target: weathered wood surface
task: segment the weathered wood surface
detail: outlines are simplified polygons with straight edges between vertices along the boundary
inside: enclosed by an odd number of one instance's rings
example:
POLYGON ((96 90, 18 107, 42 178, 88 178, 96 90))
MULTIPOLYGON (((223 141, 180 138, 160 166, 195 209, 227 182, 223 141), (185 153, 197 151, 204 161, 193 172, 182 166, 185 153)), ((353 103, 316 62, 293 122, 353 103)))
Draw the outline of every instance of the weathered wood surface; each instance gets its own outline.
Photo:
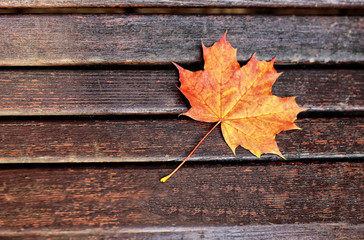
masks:
POLYGON ((160 183, 159 178, 170 172, 174 167, 173 165, 164 166, 143 164, 137 165, 121 164, 86 166, 81 165, 31 166, 8 165, 0 170, 0 230, 23 230, 72 229, 126 227, 178 226, 182 227, 252 225, 286 224, 333 223, 362 224, 364 220, 364 162, 339 162, 271 163, 220 164, 188 164, 166 183, 160 183))
POLYGON ((337 7, 341 8, 345 7, 350 8, 359 7, 363 7, 364 5, 363 1, 359 0, 342 0, 338 1, 334 0, 259 0, 250 1, 252 0, 208 0, 204 1, 182 0, 110 0, 106 1, 94 0, 90 0, 86 1, 82 0, 29 0, 25 1, 21 0, 2 0, 0 3, 0 7, 15 7, 19 8, 24 7, 40 8, 45 7, 49 8, 60 7, 309 7, 313 8, 320 7, 337 7))
POLYGON ((258 59, 270 60, 276 55, 278 63, 341 63, 364 62, 364 39, 362 35, 364 28, 364 19, 359 16, 290 16, 238 15, 104 15, 74 15, 0 15, 0 65, 5 66, 69 65, 108 64, 169 64, 173 61, 180 63, 202 62, 201 49, 201 40, 208 46, 220 39, 224 32, 228 30, 227 38, 233 46, 238 48, 238 60, 244 61, 250 58, 252 54, 256 51, 258 59))
POLYGON ((100 239, 203 239, 261 238, 270 239, 361 239, 364 234, 364 165, 363 70, 358 68, 364 64, 364 20, 359 10, 364 8, 363 1, 350 0, 336 1, 260 0, 256 1, 240 0, 205 1, 175 0, 169 1, 133 0, 86 1, 80 0, 6 0, 0 2, 0 7, 17 13, 17 8, 37 8, 28 10, 69 11, 76 7, 87 9, 112 11, 116 7, 116 14, 93 14, 0 15, 0 220, 0 239, 100 239), (255 51, 258 59, 267 60, 277 56, 278 69, 285 72, 274 85, 273 92, 280 96, 296 96, 299 104, 310 109, 296 122, 303 130, 287 131, 278 135, 277 142, 287 161, 271 155, 263 155, 261 161, 240 147, 235 158, 224 141, 219 128, 211 134, 182 169, 164 185, 158 180, 169 173, 191 150, 212 125, 170 115, 188 110, 188 102, 177 89, 178 77, 170 62, 174 61, 188 68, 202 66, 201 40, 208 46, 217 41, 227 29, 230 43, 238 49, 238 60, 244 64, 255 51), (207 7, 252 7, 269 11, 281 7, 301 10, 301 16, 285 15, 175 15, 133 15, 154 7, 207 7), (320 16, 302 16, 306 8, 316 8, 320 16), (339 15, 350 12, 349 16, 332 16, 343 7, 339 15), (331 10, 329 16, 323 16, 325 9, 331 10), (77 117, 68 115, 92 115, 88 117, 77 117), (113 66, 87 67, 100 64, 113 66), (104 115, 135 115, 113 117, 104 115), (44 68, 51 65, 65 67, 44 68))
MULTIPOLYGON (((188 110, 189 106, 187 101, 179 90, 178 71, 173 69, 165 70, 154 70, 150 69, 142 70, 110 69, 22 69, 0 70, 0 116, 48 115, 102 115, 117 114, 121 115, 130 114, 179 114, 188 110)), ((287 69, 278 67, 278 72, 283 72, 276 82, 273 88, 273 93, 279 96, 297 96, 297 102, 301 107, 309 108, 308 112, 350 112, 358 114, 364 112, 363 98, 364 94, 364 71, 359 69, 287 69)))
MULTIPOLYGON (((187 156, 200 139, 211 129, 212 124, 176 118, 171 119, 167 118, 155 119, 125 120, 69 120, 65 119, 43 120, 39 119, 35 121, 30 120, 18 121, 14 120, 0 121, 0 163, 72 162, 160 162, 180 160, 187 156)), ((303 129, 283 132, 277 135, 278 146, 283 154, 288 160, 325 159, 346 159, 364 157, 363 147, 364 141, 363 131, 364 125, 364 118, 339 118, 319 119, 301 119, 296 122, 303 129)), ((220 128, 216 128, 209 136, 190 159, 198 161, 235 160, 260 161, 256 157, 242 148, 237 148, 237 157, 235 157, 223 139, 220 128)), ((274 155, 267 154, 262 156, 263 160, 281 161, 282 159, 274 155)))
POLYGON ((275 240, 310 239, 320 240, 335 239, 361 239, 364 234, 364 224, 331 223, 327 224, 319 223, 313 223, 309 224, 277 224, 263 225, 241 226, 220 226, 208 227, 204 226, 200 227, 152 227, 130 228, 113 228, 109 229, 101 228, 94 228, 78 230, 34 230, 6 231, 0 232, 0 236, 2 240, 47 239, 132 239, 138 240, 153 239, 159 240, 182 239, 251 239, 271 239, 275 240))

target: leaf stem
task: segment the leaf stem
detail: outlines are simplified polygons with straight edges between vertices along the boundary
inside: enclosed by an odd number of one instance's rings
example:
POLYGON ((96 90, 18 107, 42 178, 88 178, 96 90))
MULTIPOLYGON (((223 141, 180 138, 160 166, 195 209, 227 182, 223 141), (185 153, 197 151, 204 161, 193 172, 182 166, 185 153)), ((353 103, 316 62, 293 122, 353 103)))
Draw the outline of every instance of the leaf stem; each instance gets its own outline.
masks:
POLYGON ((218 122, 217 122, 211 130, 205 134, 205 135, 199 142, 186 158, 182 161, 180 165, 176 168, 168 175, 160 179, 161 182, 165 182, 176 173, 183 164, 187 161, 200 145, 209 134, 222 122, 220 121, 218 122))

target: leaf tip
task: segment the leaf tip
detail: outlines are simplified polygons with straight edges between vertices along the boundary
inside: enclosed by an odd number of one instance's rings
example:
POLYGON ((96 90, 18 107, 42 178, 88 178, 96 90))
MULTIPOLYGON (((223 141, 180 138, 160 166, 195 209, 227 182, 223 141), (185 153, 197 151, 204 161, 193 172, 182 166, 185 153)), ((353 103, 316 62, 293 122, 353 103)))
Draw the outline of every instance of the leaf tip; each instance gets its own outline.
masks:
POLYGON ((201 44, 203 49, 206 49, 207 48, 204 44, 202 40, 201 39, 201 44))
POLYGON ((300 107, 300 112, 303 112, 309 110, 309 108, 304 108, 300 107))
POLYGON ((186 113, 182 113, 178 114, 178 118, 182 116, 188 116, 187 113, 189 112, 184 112, 186 113))
POLYGON ((182 69, 180 70, 184 69, 176 63, 174 62, 171 63, 179 70, 182 69))
MULTIPOLYGON (((234 145, 229 142, 226 141, 226 142, 232 151, 235 157, 236 157, 236 148, 240 145, 234 145)), ((225 140, 226 140, 226 139, 224 136, 225 140)))
POLYGON ((287 160, 279 150, 278 149, 275 151, 269 152, 272 153, 280 157, 285 160, 287 160))
POLYGON ((219 42, 226 42, 226 41, 227 29, 221 38, 219 42))
POLYGON ((253 53, 250 59, 249 58, 248 64, 251 63, 255 64, 259 61, 256 59, 256 53, 253 53))

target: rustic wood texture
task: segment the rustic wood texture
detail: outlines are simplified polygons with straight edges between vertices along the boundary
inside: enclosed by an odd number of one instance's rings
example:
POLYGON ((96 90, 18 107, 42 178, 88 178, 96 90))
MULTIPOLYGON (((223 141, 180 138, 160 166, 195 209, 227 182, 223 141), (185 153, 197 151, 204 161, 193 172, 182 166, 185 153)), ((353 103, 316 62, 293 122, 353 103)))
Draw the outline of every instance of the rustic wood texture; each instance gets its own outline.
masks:
POLYGON ((364 117, 364 71, 360 68, 364 63, 364 33, 363 0, 334 0, 271 0, 220 0, 195 1, 187 0, 112 0, 104 1, 88 0, 6 0, 0 3, 0 101, 0 239, 230 239, 234 238, 281 239, 361 239, 364 234, 364 117), (278 69, 284 73, 273 87, 273 93, 279 96, 296 96, 299 105, 310 109, 295 122, 303 129, 279 133, 277 137, 278 146, 288 161, 266 153, 260 160, 239 146, 236 158, 224 141, 219 126, 205 141, 180 171, 166 183, 160 183, 159 179, 169 173, 182 160, 213 125, 176 116, 189 108, 188 102, 178 90, 178 75, 171 62, 196 70, 203 67, 201 40, 207 47, 219 40, 226 30, 228 42, 238 49, 238 60, 244 64, 255 51, 259 60, 269 60, 276 56, 278 69), (221 10, 220 15, 205 10, 221 10), (231 10, 247 11, 248 16, 231 10), (115 14, 80 14, 86 12, 115 14))
POLYGON ((238 48, 238 59, 244 61, 250 58, 255 51, 258 59, 270 60, 276 55, 278 63, 341 63, 364 62, 364 39, 362 35, 364 28, 364 19, 359 16, 282 16, 248 15, 101 15, 79 15, 0 15, 0 65, 5 66, 69 65, 106 64, 169 64, 173 61, 181 64, 202 61, 201 50, 201 41, 208 46, 219 40, 223 33, 228 30, 227 40, 234 46, 238 48))
MULTIPOLYGON (((191 120, 176 118, 171 119, 111 120, 70 120, 64 119, 58 120, 16 121, 12 120, 0 122, 0 163, 75 162, 160 162, 180 160, 187 156, 200 139, 211 129, 212 125, 191 120)), ((322 119, 302 119, 296 122, 303 129, 283 132, 277 135, 278 145, 284 156, 289 160, 322 159, 346 159, 364 157, 363 147, 364 141, 363 131, 364 123, 364 118, 340 118, 322 119)), ((242 148, 238 148, 236 158, 224 141, 219 126, 208 137, 191 158, 197 161, 236 160, 258 161, 260 160, 242 148)), ((280 161, 283 160, 276 155, 265 154, 261 159, 265 160, 280 161)))
POLYGON ((52 166, 34 167, 10 166, 0 169, 0 230, 25 230, 70 229, 126 227, 178 226, 182 227, 286 224, 333 223, 362 224, 364 220, 364 191, 363 187, 364 177, 364 162, 340 162, 272 163, 260 164, 253 163, 237 164, 188 164, 165 184, 160 183, 159 178, 172 170, 174 166, 113 164, 108 166, 52 166))
MULTIPOLYGON (((16 70, 0 70, 0 116, 48 115, 102 115, 117 114, 121 115, 130 114, 179 114, 188 110, 189 106, 187 101, 177 87, 179 83, 177 70, 158 70, 94 69, 20 69, 16 70)), ((300 106, 308 108, 308 112, 352 112, 357 114, 364 111, 363 99, 364 93, 364 71, 359 69, 287 69, 278 67, 278 72, 283 72, 276 82, 273 88, 273 93, 281 97, 297 96, 297 101, 300 106)))
POLYGON ((4 0, 0 2, 0 7, 15 7, 19 8, 24 7, 40 8, 44 7, 48 8, 61 7, 309 7, 313 8, 320 7, 336 7, 341 8, 346 7, 350 8, 359 7, 363 7, 364 5, 363 1, 359 0, 342 0, 338 1, 332 0, 271 0, 210 0, 203 1, 183 0, 110 0, 106 1, 94 0, 90 0, 86 1, 82 0, 29 0, 25 1, 21 0, 4 0))
POLYGON ((10 231, 4 231, 0 232, 0 236, 2 240, 46 239, 124 239, 133 239, 137 240, 154 239, 162 240, 179 239, 271 239, 276 240, 309 239, 321 240, 334 239, 361 239, 364 234, 364 224, 328 223, 330 224, 314 223, 309 224, 278 224, 243 226, 237 226, 191 227, 151 227, 129 228, 114 228, 110 229, 100 228, 94 228, 78 230, 32 230, 10 231))

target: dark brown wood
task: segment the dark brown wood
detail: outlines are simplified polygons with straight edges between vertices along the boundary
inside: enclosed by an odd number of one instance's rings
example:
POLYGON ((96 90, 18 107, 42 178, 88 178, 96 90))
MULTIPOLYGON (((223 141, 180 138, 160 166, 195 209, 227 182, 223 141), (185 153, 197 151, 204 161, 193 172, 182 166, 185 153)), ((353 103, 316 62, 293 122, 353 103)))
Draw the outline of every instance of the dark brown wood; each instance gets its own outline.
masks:
POLYGON ((309 224, 278 224, 243 226, 235 226, 193 227, 153 227, 131 228, 118 228, 106 229, 94 228, 79 230, 45 230, 47 231, 37 230, 6 231, 0 232, 1 239, 21 240, 26 239, 95 239, 180 239, 270 239, 274 240, 291 239, 313 239, 317 240, 338 239, 361 239, 364 234, 364 224, 331 223, 327 224, 317 223, 309 224))
POLYGON ((310 7, 314 8, 319 7, 340 7, 338 8, 347 7, 351 8, 358 7, 363 7, 363 2, 359 0, 343 0, 339 1, 329 0, 307 0, 303 1, 297 0, 257 0, 253 1, 249 0, 208 0, 204 1, 182 0, 170 0, 166 1, 158 0, 110 0, 106 1, 92 0, 85 1, 81 0, 29 0, 25 1, 19 0, 4 0, 0 2, 0 7, 18 7, 16 8, 25 7, 40 8, 45 7, 49 8, 60 7, 310 7))
POLYGON ((53 229, 74 230, 87 228, 138 227, 178 226, 183 227, 286 224, 325 223, 341 222, 351 224, 362 224, 364 220, 364 192, 363 188, 364 176, 364 162, 326 162, 322 163, 308 162, 306 163, 269 163, 259 164, 255 163, 235 164, 188 164, 166 183, 160 183, 158 179, 173 169, 172 165, 166 166, 141 164, 139 165, 67 166, 22 167, 18 166, 0 169, 1 194, 0 203, 0 230, 42 230, 53 229))
POLYGON ((364 40, 362 36, 364 19, 359 16, 291 16, 237 15, 207 15, 203 16, 191 15, 84 15, 0 15, 0 65, 7 66, 67 65, 100 64, 169 64, 173 61, 181 64, 202 61, 201 50, 201 41, 208 46, 219 40, 227 29, 228 33, 227 39, 233 46, 238 48, 238 59, 242 61, 248 60, 255 51, 258 59, 269 60, 276 56, 278 63, 339 63, 364 62, 364 40))
POLYGON ((170 1, 132 0, 87 1, 79 0, 5 0, 0 3, 0 77, 0 239, 246 239, 361 239, 364 234, 364 137, 363 70, 358 67, 364 64, 364 20, 360 11, 364 6, 361 0, 308 0, 208 1, 174 0, 170 1), (277 137, 278 146, 288 161, 266 153, 261 160, 239 147, 236 158, 224 141, 219 127, 212 133, 177 174, 163 185, 160 178, 171 172, 213 125, 176 116, 189 108, 188 102, 178 90, 178 77, 171 61, 195 70, 202 66, 201 41, 208 46, 219 40, 226 30, 229 43, 238 49, 238 60, 244 64, 255 51, 259 60, 269 60, 276 56, 278 69, 284 73, 273 87, 273 93, 279 96, 297 96, 299 105, 310 109, 296 123, 303 129, 280 133, 277 137), (85 12, 115 14, 79 14, 85 12), (54 14, 25 14, 53 12, 54 14), (61 68, 44 66, 68 66, 61 68), (166 9, 167 15, 160 14, 166 9))
MULTIPOLYGON (((153 162, 180 161, 187 155, 212 126, 210 123, 205 123, 184 119, 175 119, 114 120, 70 120, 64 119, 58 120, 16 121, 10 120, 0 122, 0 163, 75 162, 153 162)), ((289 160, 322 159, 344 159, 364 157, 363 146, 364 138, 363 134, 364 118, 333 118, 329 119, 302 119, 296 122, 303 130, 286 131, 277 135, 278 146, 285 157, 289 160)), ((236 158, 224 141, 219 126, 209 136, 193 155, 191 160, 200 161, 229 160, 239 160, 256 161, 260 160, 239 146, 236 158)), ((282 159, 275 155, 265 154, 261 159, 266 160, 281 161, 282 159)))
MULTIPOLYGON (((179 114, 188 110, 189 106, 187 101, 177 88, 179 84, 177 70, 97 70, 93 69, 85 70, 65 70, 45 69, 41 70, 25 69, 18 70, 0 70, 0 115, 6 116, 43 115, 101 115, 118 114, 122 115, 129 114, 179 114)), ((323 112, 328 111, 345 112, 364 112, 363 96, 364 82, 364 70, 330 69, 286 69, 278 68, 278 72, 283 72, 273 87, 273 93, 279 96, 297 96, 297 102, 301 107, 309 108, 309 112, 323 112)))

